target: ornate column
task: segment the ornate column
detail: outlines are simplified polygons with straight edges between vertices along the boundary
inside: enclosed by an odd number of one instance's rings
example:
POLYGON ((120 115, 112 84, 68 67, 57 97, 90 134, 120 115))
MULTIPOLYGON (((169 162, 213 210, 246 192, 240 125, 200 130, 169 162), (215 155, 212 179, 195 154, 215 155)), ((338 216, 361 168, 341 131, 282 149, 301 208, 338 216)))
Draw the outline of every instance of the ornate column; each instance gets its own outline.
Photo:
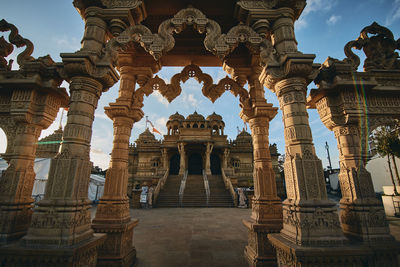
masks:
MULTIPOLYGON (((42 126, 25 122, 17 122, 16 135, 14 141, 14 152, 9 162, 9 166, 4 173, 0 182, 0 242, 5 243, 17 239, 26 234, 31 219, 32 211, 32 191, 35 178, 35 173, 33 168, 38 139, 42 130, 42 126)), ((25 92, 29 94, 33 92, 25 92)))
POLYGON ((277 108, 266 102, 262 94, 263 90, 262 86, 256 79, 251 79, 249 82, 253 105, 248 108, 243 108, 240 115, 245 122, 249 123, 253 142, 253 146, 254 168, 253 172, 254 186, 254 195, 252 199, 252 214, 249 220, 243 221, 248 230, 249 235, 248 244, 245 249, 245 256, 250 266, 276 266, 276 256, 273 248, 267 238, 267 234, 272 233, 278 233, 282 228, 282 207, 280 198, 277 195, 275 179, 275 175, 273 170, 269 148, 269 121, 273 119, 277 113, 277 108))
POLYGON ((343 231, 349 238, 373 243, 377 242, 392 241, 393 237, 391 235, 384 211, 381 202, 376 198, 370 173, 366 170, 365 165, 368 155, 368 145, 362 138, 360 132, 367 133, 368 131, 367 127, 360 127, 357 123, 333 127, 333 130, 338 143, 340 166, 339 180, 342 193, 342 198, 340 201, 340 215, 343 231))
POLYGON ((287 78, 275 84, 275 91, 278 97, 283 115, 285 143, 285 178, 286 182, 287 198, 284 202, 283 210, 284 218, 283 229, 280 234, 292 242, 301 245, 325 245, 328 238, 330 245, 339 245, 343 244, 345 240, 341 230, 338 217, 334 203, 328 199, 323 174, 322 164, 316 155, 306 109, 306 89, 307 83, 304 78, 287 78))
POLYGON ((213 144, 212 143, 208 143, 206 144, 205 159, 205 169, 206 175, 211 175, 210 162, 210 157, 212 152, 213 146, 213 144))
MULTIPOLYGON (((326 127, 334 132, 339 151, 340 167, 339 179, 342 196, 340 203, 340 216, 342 228, 345 235, 354 241, 360 241, 375 246, 384 243, 387 250, 393 238, 390 233, 382 204, 375 196, 371 175, 365 168, 368 156, 368 140, 369 128, 374 118, 390 118, 391 112, 396 112, 395 103, 397 90, 392 89, 386 94, 381 91, 374 91, 374 87, 379 86, 378 82, 384 80, 378 76, 384 72, 377 72, 377 78, 371 73, 361 73, 355 72, 349 63, 328 58, 325 62, 315 82, 319 88, 311 91, 308 101, 309 106, 317 109, 321 119, 326 127), (337 82, 331 83, 334 76, 337 82), (382 103, 388 103, 386 108, 382 103), (385 100, 390 98, 392 102, 385 100), (377 104, 381 107, 376 108, 377 104)), ((386 74, 385 79, 392 77, 386 74)))
POLYGON ((52 160, 49 172, 49 178, 46 186, 45 197, 38 205, 32 218, 32 222, 27 235, 24 238, 24 242, 27 246, 40 244, 45 245, 71 246, 78 243, 84 242, 93 238, 93 232, 91 228, 90 202, 87 198, 87 193, 90 173, 92 164, 89 158, 90 143, 92 131, 91 127, 94 117, 94 112, 103 87, 101 83, 90 77, 80 77, 78 76, 71 79, 70 88, 71 96, 67 123, 64 130, 60 153, 52 160))
POLYGON ((129 140, 131 133, 133 123, 139 121, 144 115, 140 109, 130 109, 124 105, 120 105, 117 99, 117 103, 111 103, 110 107, 106 107, 106 114, 113 120, 114 132, 113 151, 112 149, 110 166, 107 171, 103 197, 100 200, 95 217, 92 224, 92 227, 96 233, 107 233, 107 239, 101 247, 100 246, 97 266, 107 266, 110 264, 122 266, 129 266, 133 264, 137 252, 133 246, 133 228, 138 224, 138 219, 131 219, 129 211, 129 200, 127 196, 128 172, 128 160, 129 140))
POLYGON ((180 166, 179 175, 184 175, 184 174, 186 170, 186 156, 185 147, 184 143, 178 143, 178 150, 180 154, 180 166))
POLYGON ((168 159, 168 152, 167 148, 163 148, 162 151, 162 161, 163 167, 166 171, 167 168, 169 168, 168 159))
POLYGON ((75 265, 95 266, 97 259, 97 247, 104 241, 105 235, 94 234, 91 225, 91 203, 88 199, 88 187, 92 163, 89 158, 90 146, 95 109, 102 92, 112 86, 118 79, 118 75, 108 60, 107 55, 103 59, 102 48, 106 39, 106 23, 101 17, 101 8, 87 8, 85 14, 86 26, 83 41, 83 49, 74 53, 61 54, 63 65, 60 64, 60 72, 70 83, 70 100, 67 123, 64 130, 60 153, 52 160, 49 173, 44 199, 38 204, 32 217, 32 221, 27 234, 23 239, 21 244, 27 248, 26 253, 34 249, 35 253, 29 256, 33 262, 41 262, 45 259, 57 263, 63 261, 71 262, 75 265), (102 42, 102 46, 95 44, 102 42))
MULTIPOLYGON (((92 227, 96 233, 107 233, 107 238, 99 250, 98 261, 97 266, 129 266, 133 264, 136 256, 136 251, 133 245, 133 231, 138 222, 138 219, 131 219, 129 208, 129 200, 127 196, 128 176, 129 138, 130 138, 133 124, 141 119, 144 114, 140 108, 131 106, 133 94, 135 89, 136 79, 134 68, 127 66, 120 67, 121 81, 119 91, 119 96, 115 103, 110 103, 110 107, 105 107, 105 111, 108 117, 113 120, 114 134, 113 146, 110 165, 107 171, 103 197, 100 200, 95 217, 92 223, 92 227)), ((132 60, 132 55, 120 55, 119 62, 128 63, 132 60)))
POLYGON ((224 151, 222 164, 222 168, 224 168, 224 169, 228 167, 228 163, 230 151, 228 148, 225 148, 224 151))
POLYGON ((7 150, 4 156, 9 165, 0 180, 0 244, 8 243, 21 237, 26 233, 31 220, 33 199, 31 198, 35 177, 34 168, 34 162, 38 139, 42 130, 47 128, 54 120, 60 108, 67 106, 69 98, 64 88, 59 87, 62 82, 62 78, 56 71, 56 65, 50 56, 40 57, 36 59, 31 56, 34 48, 32 43, 18 34, 18 28, 4 20, 0 20, 0 32, 10 31, 8 42, 2 37, 0 41, 2 52, 0 56, 0 101, 1 105, 0 126, 5 130, 7 137, 7 150), (5 58, 13 52, 14 47, 25 47, 24 51, 18 54, 17 59, 20 69, 16 70, 11 70, 12 59, 8 62, 5 58))

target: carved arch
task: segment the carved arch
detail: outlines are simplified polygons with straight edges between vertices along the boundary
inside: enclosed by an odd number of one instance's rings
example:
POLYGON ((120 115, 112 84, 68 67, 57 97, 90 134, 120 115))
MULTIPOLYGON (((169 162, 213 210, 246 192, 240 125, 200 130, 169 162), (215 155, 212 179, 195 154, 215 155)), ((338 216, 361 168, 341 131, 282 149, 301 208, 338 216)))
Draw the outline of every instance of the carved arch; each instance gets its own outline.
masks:
POLYGON ((190 78, 195 78, 199 83, 203 82, 202 94, 214 103, 225 91, 230 91, 235 97, 239 96, 239 100, 242 105, 246 105, 249 100, 249 94, 247 90, 242 87, 233 80, 227 76, 219 81, 217 84, 214 84, 212 78, 209 74, 203 73, 199 66, 192 64, 185 67, 181 72, 176 74, 171 79, 171 84, 166 84, 164 80, 158 77, 157 75, 153 78, 148 80, 145 85, 136 90, 133 99, 133 106, 142 107, 144 95, 148 96, 156 90, 157 90, 170 102, 178 96, 179 96, 182 91, 180 83, 185 82, 190 78))
POLYGON ((207 18, 200 10, 193 8, 187 8, 181 10, 172 18, 165 21, 160 24, 157 34, 153 34, 148 28, 142 25, 134 25, 128 28, 117 37, 110 40, 106 46, 106 53, 110 54, 114 63, 116 62, 116 55, 119 50, 123 50, 130 46, 130 42, 137 42, 158 61, 162 55, 173 49, 175 41, 172 33, 179 33, 188 26, 192 26, 200 33, 207 33, 204 42, 205 48, 219 58, 222 59, 234 50, 240 43, 244 43, 253 54, 260 54, 261 59, 260 62, 265 64, 273 49, 272 43, 258 34, 250 27, 242 24, 235 26, 226 34, 221 34, 221 28, 218 23, 213 20, 207 18))

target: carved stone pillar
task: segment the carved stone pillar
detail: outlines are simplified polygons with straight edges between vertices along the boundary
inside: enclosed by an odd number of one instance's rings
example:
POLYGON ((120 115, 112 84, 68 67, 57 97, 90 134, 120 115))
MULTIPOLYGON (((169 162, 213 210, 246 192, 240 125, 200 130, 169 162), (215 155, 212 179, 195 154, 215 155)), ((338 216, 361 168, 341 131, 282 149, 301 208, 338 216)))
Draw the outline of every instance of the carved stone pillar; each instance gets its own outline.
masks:
POLYGON ((184 174, 186 170, 186 154, 185 147, 184 143, 178 143, 178 150, 180 154, 180 166, 179 175, 184 175, 184 174))
MULTIPOLYGON (((367 242, 392 241, 393 237, 390 234, 389 228, 381 202, 376 199, 371 177, 371 175, 365 168, 365 163, 367 159, 367 143, 361 138, 359 125, 353 124, 348 125, 338 126, 333 128, 334 133, 338 143, 340 162, 340 171, 339 176, 340 186, 342 193, 342 198, 340 202, 340 215, 343 231, 350 238, 367 242)), ((361 132, 368 132, 365 126, 361 132)))
POLYGON ((250 266, 276 266, 276 256, 273 248, 267 238, 267 233, 278 233, 282 228, 282 207, 280 198, 277 195, 275 179, 275 175, 272 166, 269 148, 269 122, 277 113, 277 108, 273 107, 264 100, 264 104, 259 102, 249 110, 243 109, 240 115, 242 119, 250 125, 253 143, 254 167, 253 175, 254 183, 254 195, 252 199, 252 214, 250 219, 242 221, 248 229, 249 235, 248 244, 245 249, 245 256, 250 266))
MULTIPOLYGON (((64 88, 57 87, 61 82, 60 77, 49 71, 47 67, 52 67, 53 63, 49 57, 50 65, 45 65, 40 62, 35 62, 25 66, 25 75, 20 74, 19 71, 14 71, 5 78, 0 79, 0 85, 4 90, 0 93, 0 97, 3 101, 3 114, 7 116, 7 134, 13 137, 8 147, 12 146, 12 152, 8 149, 8 154, 7 159, 10 164, 0 180, 0 243, 8 243, 21 237, 26 233, 31 221, 33 199, 32 198, 32 193, 35 177, 34 168, 34 162, 38 139, 42 130, 48 127, 54 120, 61 106, 66 106, 68 102, 68 96, 64 88), (7 90, 11 84, 21 89, 7 90), (33 83, 31 75, 37 77, 33 83), (41 74, 49 75, 41 78, 41 74), (50 84, 55 87, 47 87, 50 84)), ((3 126, 4 120, 0 120, 0 125, 3 126)))
POLYGON ((283 228, 281 235, 296 244, 308 246, 311 245, 320 246, 325 246, 328 239, 330 245, 340 245, 344 243, 345 239, 341 230, 339 220, 334 203, 328 199, 324 180, 322 164, 316 155, 314 147, 306 109, 306 81, 301 78, 291 78, 282 80, 275 85, 275 90, 279 100, 281 109, 283 113, 285 144, 285 178, 286 182, 287 198, 283 203, 283 213, 284 217, 283 228))
POLYGON ((165 170, 169 167, 168 160, 168 152, 167 148, 163 148, 162 151, 162 163, 163 167, 165 170))
POLYGON ((32 191, 35 178, 35 173, 33 168, 38 138, 41 132, 42 127, 38 125, 21 122, 17 124, 16 134, 14 142, 14 150, 7 169, 4 173, 0 181, 0 240, 2 244, 19 238, 25 234, 29 226, 32 213, 32 191))
POLYGON ((39 203, 32 218, 32 222, 27 235, 22 239, 27 246, 33 246, 38 244, 47 245, 71 246, 78 243, 86 241, 94 237, 91 227, 90 202, 87 198, 87 192, 92 164, 89 158, 90 144, 94 114, 95 109, 102 90, 102 84, 92 78, 79 76, 71 79, 70 87, 71 95, 70 104, 67 123, 64 130, 60 153, 52 160, 44 199, 39 203))
POLYGON ((136 251, 133 245, 133 231, 138 222, 136 219, 131 219, 129 209, 129 200, 127 196, 128 178, 129 140, 131 134, 133 124, 141 119, 144 115, 142 111, 139 107, 132 107, 132 98, 134 93, 136 81, 135 69, 126 64, 131 63, 132 55, 120 55, 119 63, 125 65, 120 67, 121 79, 119 91, 119 95, 115 103, 110 103, 110 107, 105 107, 105 112, 109 118, 113 120, 114 133, 113 148, 111 154, 111 159, 110 166, 106 174, 106 180, 104 188, 104 192, 97 209, 96 215, 92 223, 92 227, 96 233, 107 233, 107 240, 100 246, 97 266, 129 266, 133 264, 136 256, 136 251))
POLYGON ((228 167, 229 165, 228 163, 230 151, 228 148, 225 148, 224 151, 222 164, 222 168, 224 168, 224 169, 228 167))
POLYGON ((144 114, 140 109, 131 109, 124 105, 120 105, 117 99, 117 103, 111 103, 110 107, 106 107, 106 114, 113 120, 114 134, 113 149, 111 155, 111 163, 106 175, 106 181, 104 189, 104 194, 99 203, 92 227, 96 233, 107 233, 107 238, 103 245, 99 249, 98 261, 97 266, 109 266, 111 263, 114 266, 129 266, 133 264, 137 252, 133 246, 133 230, 139 221, 135 219, 131 219, 129 211, 129 200, 127 196, 129 140, 133 124, 142 118, 144 114))
POLYGON ((207 175, 211 175, 210 161, 210 157, 212 152, 213 146, 213 144, 209 143, 206 144, 205 159, 205 171, 207 175))

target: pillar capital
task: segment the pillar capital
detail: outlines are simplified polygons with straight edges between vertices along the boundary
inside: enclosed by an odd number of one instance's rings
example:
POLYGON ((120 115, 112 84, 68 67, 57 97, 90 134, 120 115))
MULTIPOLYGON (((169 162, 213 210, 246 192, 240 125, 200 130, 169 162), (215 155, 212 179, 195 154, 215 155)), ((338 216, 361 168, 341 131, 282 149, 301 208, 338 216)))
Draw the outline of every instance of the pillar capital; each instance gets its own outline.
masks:
POLYGON ((278 108, 272 106, 274 105, 265 101, 264 103, 258 103, 249 108, 244 107, 241 111, 240 114, 241 119, 245 122, 249 123, 251 121, 249 120, 258 119, 265 119, 266 122, 268 122, 274 118, 276 116, 278 108))
POLYGON ((283 59, 275 62, 273 62, 263 69, 261 73, 259 78, 261 83, 274 92, 278 92, 278 88, 275 87, 279 83, 279 88, 284 87, 292 82, 297 83, 305 83, 305 87, 315 78, 318 73, 320 64, 313 63, 315 56, 314 54, 303 54, 297 51, 289 53, 283 54, 283 59))
POLYGON ((264 19, 272 23, 279 18, 283 16, 291 18, 293 21, 299 17, 306 5, 306 0, 297 0, 288 2, 282 1, 256 1, 242 0, 237 2, 235 12, 235 16, 241 21, 245 22, 247 25, 252 26, 258 22, 264 19))

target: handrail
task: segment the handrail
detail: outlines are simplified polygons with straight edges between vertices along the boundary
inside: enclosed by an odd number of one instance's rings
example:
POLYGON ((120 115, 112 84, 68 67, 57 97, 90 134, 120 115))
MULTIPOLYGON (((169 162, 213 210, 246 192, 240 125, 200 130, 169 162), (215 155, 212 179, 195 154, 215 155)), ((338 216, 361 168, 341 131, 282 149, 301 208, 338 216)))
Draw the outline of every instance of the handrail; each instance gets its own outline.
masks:
POLYGON ((209 205, 210 191, 209 183, 207 177, 205 170, 203 170, 203 176, 204 184, 206 195, 206 206, 208 206, 209 205))
POLYGON ((182 206, 183 196, 186 184, 186 182, 188 174, 188 170, 185 170, 183 177, 181 181, 179 192, 179 206, 183 207, 182 206))
POLYGON ((231 195, 232 199, 234 203, 235 208, 237 205, 238 198, 233 186, 230 178, 228 178, 225 174, 225 172, 223 168, 221 168, 222 176, 225 186, 229 191, 231 195))
POLYGON ((154 198, 154 203, 157 203, 158 197, 161 190, 164 186, 168 177, 169 173, 169 169, 168 167, 164 174, 162 178, 160 179, 159 180, 153 194, 154 198))

